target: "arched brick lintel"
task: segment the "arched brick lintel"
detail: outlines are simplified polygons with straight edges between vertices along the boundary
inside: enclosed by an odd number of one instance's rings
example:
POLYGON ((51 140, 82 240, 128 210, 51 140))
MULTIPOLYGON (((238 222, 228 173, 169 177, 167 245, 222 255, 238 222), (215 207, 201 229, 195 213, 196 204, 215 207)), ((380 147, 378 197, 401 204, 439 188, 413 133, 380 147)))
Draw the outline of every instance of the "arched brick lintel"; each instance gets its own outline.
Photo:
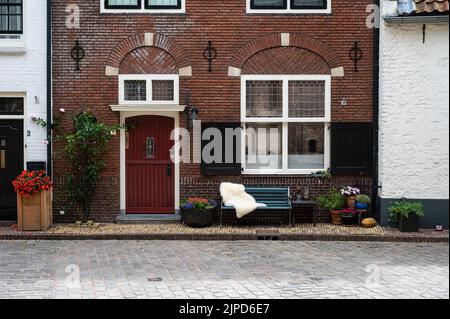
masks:
POLYGON ((330 46, 324 42, 313 37, 305 35, 301 33, 272 33, 274 34, 265 35, 252 40, 243 45, 234 55, 231 59, 230 66, 234 68, 241 69, 246 62, 254 55, 261 51, 282 46, 296 47, 308 50, 321 56, 328 64, 331 69, 343 68, 341 60, 335 50, 330 46))
POLYGON ((129 37, 121 42, 114 48, 109 57, 106 66, 107 71, 114 72, 114 70, 118 70, 123 59, 131 52, 139 48, 146 47, 155 47, 165 51, 173 57, 176 62, 179 69, 182 69, 191 66, 190 56, 187 51, 182 48, 178 43, 171 38, 162 34, 152 33, 140 33, 129 37))

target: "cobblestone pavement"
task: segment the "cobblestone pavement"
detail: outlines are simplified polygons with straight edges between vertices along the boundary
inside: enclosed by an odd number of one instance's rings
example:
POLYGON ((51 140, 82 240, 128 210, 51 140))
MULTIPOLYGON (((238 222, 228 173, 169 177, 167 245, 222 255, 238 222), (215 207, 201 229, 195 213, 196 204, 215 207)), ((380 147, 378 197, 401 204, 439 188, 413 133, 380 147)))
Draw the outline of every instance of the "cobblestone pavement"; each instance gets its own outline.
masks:
POLYGON ((0 298, 227 298, 449 298, 449 244, 382 243, 354 242, 209 242, 168 241, 2 241, 0 245, 0 298))

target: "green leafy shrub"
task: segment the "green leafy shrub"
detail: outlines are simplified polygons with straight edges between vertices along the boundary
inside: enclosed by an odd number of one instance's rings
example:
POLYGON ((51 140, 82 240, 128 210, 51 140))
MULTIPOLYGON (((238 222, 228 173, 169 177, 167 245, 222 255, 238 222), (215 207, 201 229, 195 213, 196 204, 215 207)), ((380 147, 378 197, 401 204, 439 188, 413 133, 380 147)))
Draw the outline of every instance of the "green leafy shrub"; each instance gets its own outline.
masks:
POLYGON ((398 223, 401 217, 408 218, 410 214, 414 214, 420 217, 424 217, 424 208, 423 204, 419 202, 415 202, 397 201, 392 204, 389 208, 390 215, 389 220, 389 221, 394 223, 398 223))
POLYGON ((346 200, 344 196, 338 191, 336 189, 332 189, 328 195, 323 195, 318 197, 317 200, 318 204, 325 209, 330 210, 340 210, 344 208, 346 203, 346 200))
POLYGON ((66 194, 68 203, 76 207, 80 219, 83 223, 90 218, 91 212, 91 203, 101 176, 101 172, 105 169, 106 163, 103 158, 108 148, 111 137, 111 132, 121 128, 121 126, 109 126, 98 122, 94 115, 88 112, 84 112, 74 118, 74 127, 73 131, 63 135, 62 138, 65 143, 64 153, 67 157, 69 165, 69 169, 65 177, 67 184, 66 194))

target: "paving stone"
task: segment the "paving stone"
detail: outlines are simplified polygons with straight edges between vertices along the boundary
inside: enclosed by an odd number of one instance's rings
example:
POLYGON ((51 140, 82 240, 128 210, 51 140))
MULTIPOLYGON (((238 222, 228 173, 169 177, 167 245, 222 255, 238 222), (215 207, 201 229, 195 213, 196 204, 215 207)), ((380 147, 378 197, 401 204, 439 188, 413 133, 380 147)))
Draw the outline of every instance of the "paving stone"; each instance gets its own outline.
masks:
POLYGON ((353 242, 251 242, 123 241, 0 241, 0 298, 47 298, 62 299, 66 298, 131 299, 153 298, 157 299, 178 298, 200 299, 205 298, 286 298, 324 299, 375 298, 449 298, 449 252, 447 243, 389 243, 353 242), (77 265, 80 269, 81 288, 72 288, 65 286, 69 274, 65 272, 68 265, 77 265), (371 275, 377 278, 371 278, 372 286, 365 283, 371 275), (376 269, 377 273, 365 272, 369 269, 376 269), (151 278, 161 278, 162 281, 150 281, 151 278))

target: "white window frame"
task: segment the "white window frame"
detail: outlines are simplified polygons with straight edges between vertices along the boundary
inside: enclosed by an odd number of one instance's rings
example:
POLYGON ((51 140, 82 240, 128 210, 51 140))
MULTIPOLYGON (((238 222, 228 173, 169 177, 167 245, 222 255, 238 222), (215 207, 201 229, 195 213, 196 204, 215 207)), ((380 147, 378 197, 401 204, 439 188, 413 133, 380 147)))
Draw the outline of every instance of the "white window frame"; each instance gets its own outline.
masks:
POLYGON ((252 9, 251 6, 251 0, 246 0, 246 10, 247 14, 331 14, 332 12, 332 0, 328 0, 326 9, 291 9, 291 7, 290 0, 288 0, 288 8, 286 9, 252 9))
POLYGON ((179 105, 179 75, 173 74, 156 74, 152 75, 142 74, 137 74, 135 75, 119 75, 119 104, 122 105, 179 105), (152 99, 152 86, 151 82, 154 80, 174 80, 174 101, 160 101, 152 99), (146 80, 146 101, 131 101, 125 100, 125 80, 146 80))
POLYGON ((121 14, 125 13, 146 14, 181 14, 186 13, 186 6, 185 2, 188 0, 182 0, 181 7, 180 9, 146 9, 145 6, 145 1, 147 0, 142 0, 141 3, 141 8, 139 9, 109 9, 105 8, 105 0, 99 0, 100 2, 100 13, 109 14, 121 14))
POLYGON ((304 175, 330 169, 330 133, 331 111, 331 75, 243 75, 241 78, 241 120, 245 133, 246 131, 247 123, 282 123, 282 169, 250 169, 246 168, 246 134, 242 134, 241 147, 241 161, 243 169, 243 174, 266 175, 304 175), (289 123, 324 123, 324 167, 319 167, 312 169, 288 169, 289 145, 289 136, 288 138, 289 123), (325 116, 320 118, 289 118, 289 81, 325 81, 325 116), (247 112, 246 108, 247 102, 247 81, 283 81, 283 114, 281 117, 257 118, 246 116, 247 112))
POLYGON ((27 22, 26 11, 27 0, 23 0, 22 5, 22 33, 18 34, 12 34, 0 33, 0 53, 21 53, 25 52, 25 48, 26 22, 27 22))

